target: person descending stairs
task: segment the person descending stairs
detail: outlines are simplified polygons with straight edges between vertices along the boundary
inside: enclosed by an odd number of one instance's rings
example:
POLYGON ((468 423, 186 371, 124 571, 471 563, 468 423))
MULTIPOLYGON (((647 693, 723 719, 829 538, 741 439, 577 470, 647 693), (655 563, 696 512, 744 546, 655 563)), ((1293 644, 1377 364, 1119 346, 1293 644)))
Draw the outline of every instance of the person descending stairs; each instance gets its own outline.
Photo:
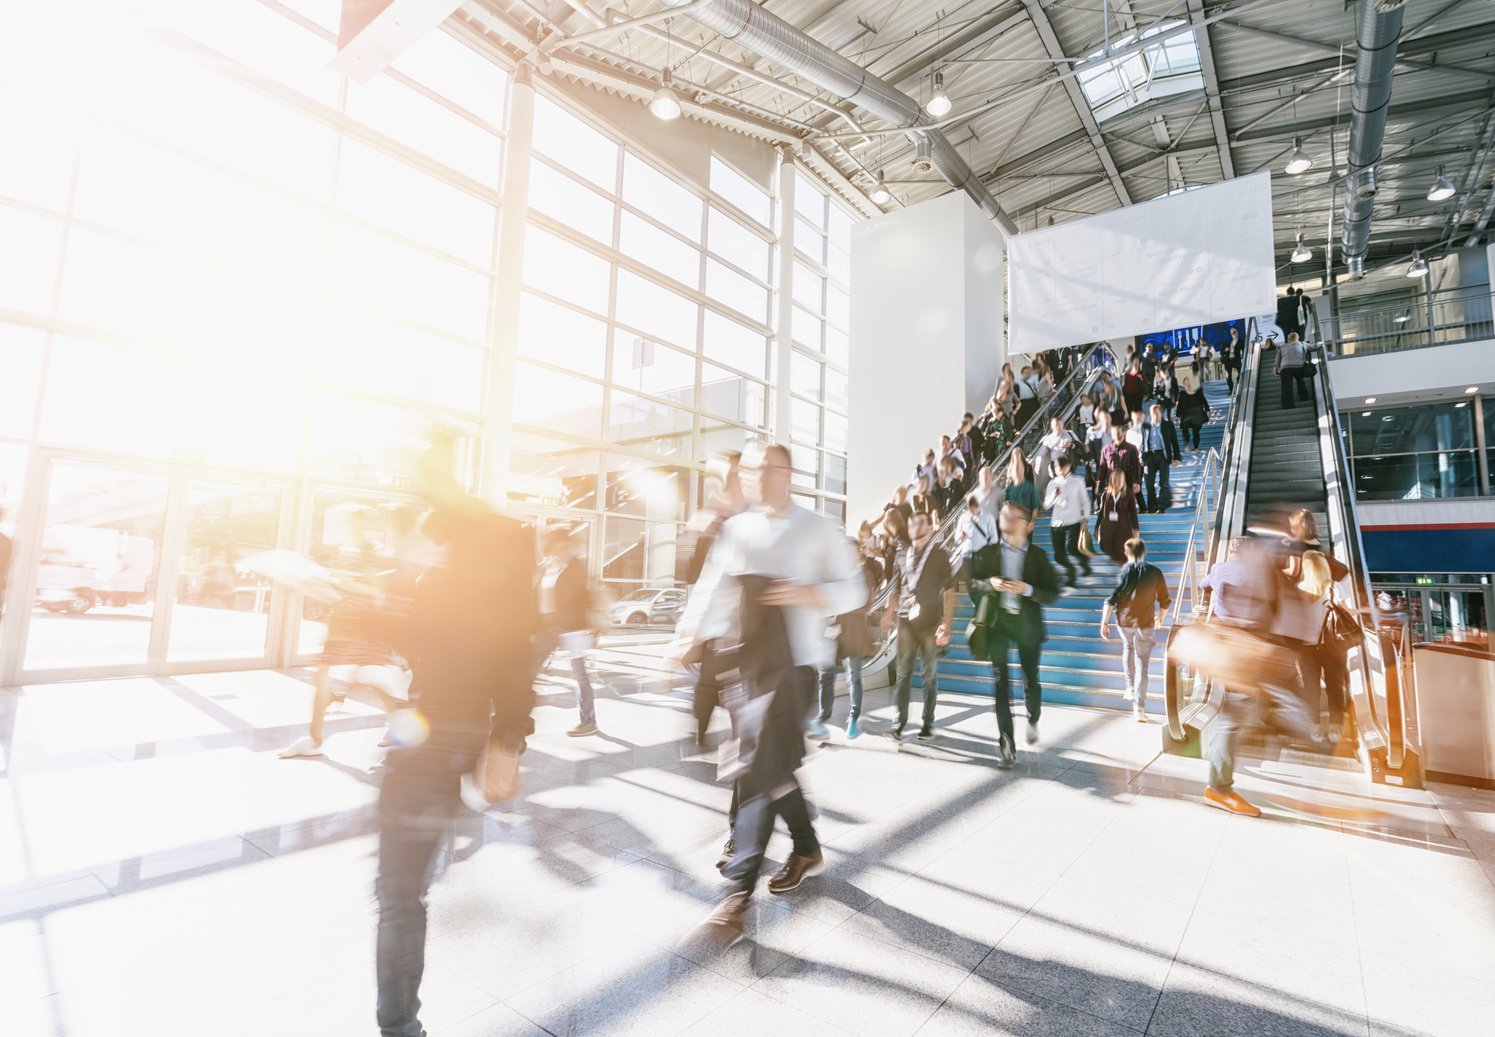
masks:
MULTIPOLYGON (((1103 606, 1116 584, 1119 568, 1105 556, 1090 559, 1093 572, 1044 611, 1047 634, 1040 671, 1044 702, 1127 708, 1120 639, 1100 640, 1099 629, 1103 606)), ((1183 462, 1171 470, 1172 503, 1164 512, 1140 515, 1140 535, 1147 545, 1147 560, 1161 569, 1176 598, 1204 471, 1204 458, 1210 449, 1221 450, 1229 398, 1225 381, 1206 382, 1204 390, 1214 417, 1200 432, 1200 450, 1186 450, 1183 462)), ((975 612, 965 594, 958 601, 954 637, 938 668, 940 691, 993 694, 991 665, 971 658, 965 635, 975 612)), ((1150 668, 1148 711, 1161 716, 1165 650, 1171 618, 1161 617, 1150 668)), ((1048 515, 1036 515, 1035 542, 1053 557, 1048 515)), ((1022 698, 1021 675, 1014 657, 1010 664, 1013 695, 1022 698)))

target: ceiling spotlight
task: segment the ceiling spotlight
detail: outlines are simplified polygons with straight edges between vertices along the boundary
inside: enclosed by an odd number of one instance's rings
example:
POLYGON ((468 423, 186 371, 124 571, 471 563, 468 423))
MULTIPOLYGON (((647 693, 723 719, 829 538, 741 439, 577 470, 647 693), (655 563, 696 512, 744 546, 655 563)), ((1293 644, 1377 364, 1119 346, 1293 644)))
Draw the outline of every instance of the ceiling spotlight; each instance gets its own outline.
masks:
POLYGON ((1302 147, 1301 137, 1295 136, 1293 140, 1294 150, 1284 168, 1285 172, 1290 175, 1299 175, 1312 168, 1313 160, 1302 147))
POLYGON ((942 72, 935 72, 934 77, 934 90, 925 107, 928 114, 936 118, 941 118, 949 114, 953 107, 953 103, 945 90, 942 72))
POLYGON ((1466 395, 1477 393, 1479 390, 1479 386, 1468 386, 1464 391, 1466 395))
POLYGON ((1429 272, 1429 267, 1426 261, 1420 255, 1420 251, 1414 248, 1414 254, 1413 259, 1406 271, 1405 277, 1416 279, 1427 276, 1429 272))
POLYGON ((1393 319, 1394 323, 1405 324, 1411 320, 1411 309, 1408 307, 1396 315, 1393 319))
POLYGON ((1369 397, 1365 399, 1365 405, 1374 405, 1377 401, 1377 397, 1369 397))
POLYGON ((1361 417, 1367 417, 1371 416, 1372 412, 1370 411, 1361 411, 1361 417))
POLYGON ((885 184, 884 173, 880 170, 878 173, 876 182, 870 193, 870 198, 872 202, 878 205, 884 205, 891 201, 892 196, 885 184))
POLYGON ((682 107, 673 87, 672 71, 668 68, 663 69, 662 84, 652 97, 648 106, 651 113, 657 118, 663 121, 671 121, 682 115, 682 107))
POLYGON ((1427 199, 1431 202, 1440 202, 1453 196, 1457 190, 1453 182, 1444 175, 1444 169, 1441 164, 1437 170, 1435 184, 1428 190, 1427 199))
POLYGON ((1455 404, 1455 409, 1464 409, 1467 405, 1468 401, 1461 401, 1455 404))
POLYGON ((1312 250, 1304 243, 1304 233, 1298 232, 1296 239, 1296 246, 1291 255, 1291 261, 1295 263, 1301 263, 1310 261, 1313 256, 1312 250))

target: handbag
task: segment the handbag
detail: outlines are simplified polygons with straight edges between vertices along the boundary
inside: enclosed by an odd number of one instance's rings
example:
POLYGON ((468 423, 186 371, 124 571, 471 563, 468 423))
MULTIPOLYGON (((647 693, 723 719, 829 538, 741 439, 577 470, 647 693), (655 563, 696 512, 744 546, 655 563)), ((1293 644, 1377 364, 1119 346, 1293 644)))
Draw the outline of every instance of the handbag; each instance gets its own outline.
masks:
POLYGON ((1331 589, 1331 599, 1326 611, 1319 641, 1320 645, 1330 649, 1342 657, 1351 648, 1362 644, 1364 631, 1357 615, 1344 604, 1336 600, 1331 589))
POLYGON ((473 782, 490 804, 504 802, 512 799, 518 794, 520 783, 519 757, 522 749, 491 737, 479 757, 473 773, 473 782))
POLYGON ((1088 523, 1082 525, 1077 540, 1077 549, 1079 553, 1088 558, 1094 558, 1100 554, 1088 523))

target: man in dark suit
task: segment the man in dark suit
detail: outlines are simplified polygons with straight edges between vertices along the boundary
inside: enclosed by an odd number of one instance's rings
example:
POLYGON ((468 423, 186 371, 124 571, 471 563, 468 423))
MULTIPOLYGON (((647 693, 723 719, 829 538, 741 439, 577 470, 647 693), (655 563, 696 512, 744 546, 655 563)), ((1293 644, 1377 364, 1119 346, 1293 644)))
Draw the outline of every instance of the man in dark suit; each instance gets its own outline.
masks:
POLYGON ((885 735, 898 742, 907 720, 915 660, 922 660, 923 710, 919 739, 926 740, 933 738, 934 711, 937 695, 937 667, 940 648, 948 642, 954 607, 954 577, 947 553, 935 540, 929 516, 916 513, 909 527, 911 542, 898 556, 889 597, 895 608, 884 613, 884 630, 891 626, 894 611, 897 617, 896 696, 898 715, 896 723, 885 735))
POLYGON ((983 549, 973 560, 972 579, 984 581, 998 598, 987 608, 986 647, 993 666, 995 682, 995 707, 1000 735, 998 766, 1006 770, 1015 765, 1015 738, 1010 697, 1009 648, 1015 643, 1023 676, 1028 722, 1026 740, 1030 746, 1038 743, 1038 722, 1041 710, 1040 659, 1045 632, 1041 608, 1059 598, 1060 578, 1044 551, 1031 541, 1032 515, 1026 508, 1007 502, 999 513, 1000 542, 983 549))

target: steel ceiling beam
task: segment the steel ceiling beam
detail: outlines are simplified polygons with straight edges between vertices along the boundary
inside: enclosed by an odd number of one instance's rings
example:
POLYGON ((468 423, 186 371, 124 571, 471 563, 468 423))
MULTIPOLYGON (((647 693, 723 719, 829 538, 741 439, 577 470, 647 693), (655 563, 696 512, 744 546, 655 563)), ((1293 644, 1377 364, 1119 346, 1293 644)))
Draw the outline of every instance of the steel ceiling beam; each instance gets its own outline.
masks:
MULTIPOLYGON (((1336 60, 1340 55, 1340 46, 1226 20, 1218 24, 1228 29, 1334 56, 1336 60)), ((1459 66, 1414 61, 1399 57, 1395 64, 1397 68, 1406 71, 1441 72, 1472 77, 1488 83, 1495 79, 1495 75, 1459 66)), ((1191 7, 1199 0, 1190 0, 1191 7)))
POLYGON ((1196 42, 1209 110, 1224 179, 1234 179, 1235 173, 1230 141, 1223 112, 1219 80, 1216 71, 1210 36, 1211 29, 1204 24, 1203 0, 1188 0, 1189 21, 1195 26, 1196 42))
MULTIPOLYGON (((1063 79, 1064 87, 1121 204, 1128 205, 1132 203, 1132 199, 1106 143, 1088 101, 1076 77, 1070 76, 1063 79)), ((1049 56, 1055 60, 1064 57, 1064 50, 1039 0, 1021 0, 1049 56)))

